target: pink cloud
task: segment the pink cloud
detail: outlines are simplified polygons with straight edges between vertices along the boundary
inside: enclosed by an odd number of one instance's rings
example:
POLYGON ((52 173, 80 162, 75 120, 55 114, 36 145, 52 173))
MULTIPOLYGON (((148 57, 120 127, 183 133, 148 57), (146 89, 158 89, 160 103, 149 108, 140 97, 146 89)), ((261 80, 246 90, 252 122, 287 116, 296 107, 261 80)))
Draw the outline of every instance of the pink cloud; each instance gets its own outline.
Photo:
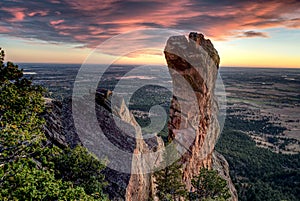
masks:
POLYGON ((23 12, 22 12, 19 11, 14 14, 15 15, 15 19, 13 20, 17 21, 21 21, 24 19, 25 15, 23 12))
POLYGON ((31 17, 39 15, 40 16, 46 16, 48 13, 48 11, 34 11, 36 12, 31 12, 27 14, 27 15, 31 17))
MULTIPOLYGON (((246 2, 242 1, 224 6, 217 3, 212 5, 210 4, 204 4, 193 7, 195 2, 189 0, 177 1, 170 1, 167 3, 161 3, 161 1, 152 1, 153 5, 157 4, 157 7, 151 8, 151 4, 147 5, 143 8, 126 12, 126 8, 122 8, 114 7, 116 0, 105 0, 100 3, 96 0, 92 0, 88 2, 74 1, 68 2, 73 9, 79 10, 85 14, 95 17, 94 24, 99 24, 100 27, 106 24, 114 24, 115 26, 111 28, 107 28, 105 32, 119 33, 141 28, 147 28, 150 23, 155 24, 160 27, 180 29, 185 28, 190 30, 192 29, 205 32, 209 36, 219 40, 223 40, 235 36, 240 37, 239 33, 249 30, 263 29, 277 27, 295 28, 299 26, 299 22, 295 21, 293 22, 288 18, 281 17, 287 13, 298 12, 296 8, 300 8, 300 2, 293 0, 281 1, 277 0, 273 0, 259 3, 251 1, 246 2), (122 14, 114 14, 124 10, 122 14)), ((101 31, 93 30, 89 30, 91 35, 95 35, 101 33, 101 31)), ((257 34, 252 37, 265 37, 266 35, 257 34)), ((133 6, 137 8, 140 2, 136 2, 133 6)))
MULTIPOLYGON (((296 13, 300 13, 300 2, 289 0, 284 2, 275 0, 263 3, 249 2, 240 4, 238 10, 236 5, 228 6, 219 11, 211 10, 205 13, 209 16, 215 16, 215 12, 219 16, 223 16, 228 18, 233 17, 229 20, 217 20, 213 22, 204 26, 205 33, 210 36, 217 40, 223 40, 227 38, 234 37, 240 37, 239 33, 242 31, 246 31, 250 29, 258 30, 258 31, 263 29, 280 27, 283 28, 298 28, 300 23, 299 20, 290 17, 286 17, 286 14, 296 13)), ((267 34, 253 34, 252 37, 267 37, 267 34)))
POLYGON ((88 11, 88 12, 92 11, 96 11, 100 9, 102 10, 105 9, 113 9, 113 3, 117 2, 119 0, 101 0, 101 2, 100 2, 97 0, 91 0, 87 1, 68 1, 67 3, 72 7, 75 9, 77 9, 83 11, 88 11))
POLYGON ((168 28, 180 30, 195 31, 202 32, 209 37, 215 40, 225 40, 233 38, 246 37, 267 37, 269 36, 265 29, 277 27, 289 29, 300 28, 300 2, 297 0, 290 0, 282 1, 278 0, 262 1, 231 1, 221 0, 217 2, 192 0, 172 1, 150 0, 152 1, 132 0, 99 0, 79 1, 71 0, 67 1, 51 0, 45 0, 38 3, 29 2, 23 5, 24 8, 20 8, 19 5, 14 7, 4 6, 0 3, 2 12, 2 17, 6 27, 14 29, 15 34, 21 37, 25 34, 27 38, 35 37, 41 40, 50 40, 62 42, 79 42, 89 47, 93 47, 113 36, 121 33, 138 29, 151 28, 168 28), (21 22, 16 25, 10 22, 21 22), (22 21, 26 21, 26 23, 22 24, 22 21))
POLYGON ((74 37, 74 38, 80 41, 83 41, 90 38, 88 35, 77 35, 75 36, 74 37))
POLYGON ((67 36, 70 35, 69 33, 61 31, 57 32, 61 35, 67 36))
POLYGON ((54 4, 58 4, 62 2, 59 0, 50 0, 50 2, 54 4))
POLYGON ((0 26, 0 33, 9 33, 10 31, 8 28, 0 26))
POLYGON ((22 8, 1 8, 1 10, 5 11, 10 13, 13 17, 8 20, 8 21, 13 22, 23 21, 26 15, 25 16, 24 10, 26 9, 22 8))
POLYGON ((49 24, 54 25, 58 25, 64 22, 64 20, 54 20, 49 22, 51 23, 49 24))
POLYGON ((296 18, 289 20, 287 23, 287 27, 290 28, 296 28, 294 29, 300 28, 300 18, 296 18))

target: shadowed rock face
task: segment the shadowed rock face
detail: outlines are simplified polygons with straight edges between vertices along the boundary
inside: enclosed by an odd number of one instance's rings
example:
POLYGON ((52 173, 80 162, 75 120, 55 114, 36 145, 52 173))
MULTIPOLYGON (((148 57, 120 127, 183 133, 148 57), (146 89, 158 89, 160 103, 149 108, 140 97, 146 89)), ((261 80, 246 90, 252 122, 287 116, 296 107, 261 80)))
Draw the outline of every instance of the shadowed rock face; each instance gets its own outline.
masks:
POLYGON ((72 147, 72 148, 78 144, 81 144, 75 129, 71 110, 72 106, 70 97, 66 99, 62 102, 58 101, 47 98, 45 98, 45 102, 46 110, 45 114, 43 116, 46 121, 44 128, 44 132, 46 136, 50 143, 54 144, 59 147, 64 148, 68 146, 72 147))
MULTIPOLYGON (((141 129, 135 119, 126 106, 122 98, 116 101, 112 108, 109 97, 111 95, 111 91, 103 90, 98 90, 95 97, 96 99, 95 111, 97 117, 98 123, 108 140, 117 147, 129 153, 139 154, 151 152, 154 150, 158 150, 163 149, 164 145, 161 138, 155 137, 144 140, 141 137, 141 129), (125 132, 131 130, 135 130, 137 138, 133 138, 125 132), (117 120, 118 125, 115 124, 117 120)), ((44 116, 46 120, 45 133, 50 142, 62 148, 69 146, 74 147, 77 145, 83 145, 87 143, 88 138, 80 139, 77 133, 83 130, 90 134, 92 142, 98 139, 92 137, 93 133, 89 120, 79 117, 83 121, 85 126, 81 128, 75 128, 72 113, 72 102, 76 107, 87 108, 86 104, 95 104, 95 103, 90 103, 82 97, 76 100, 67 98, 62 102, 49 99, 46 100, 46 106, 48 109, 44 116), (85 143, 80 141, 85 139, 85 143)), ((139 200, 148 200, 150 195, 154 194, 153 183, 151 174, 144 174, 145 168, 143 167, 144 163, 136 163, 131 166, 131 172, 135 172, 137 174, 131 174, 119 172, 109 168, 106 168, 103 172, 109 184, 104 191, 109 194, 110 200, 130 200, 134 201, 139 200)), ((134 162, 133 157, 128 159, 128 165, 134 162)), ((95 146, 104 147, 99 141, 95 146)), ((160 162, 161 159, 157 161, 157 166, 160 162)), ((85 110, 83 113, 87 113, 90 112, 85 110)), ((84 118, 85 114, 82 115, 84 118)))
POLYGON ((227 181, 227 185, 230 191, 232 197, 231 198, 232 201, 237 201, 238 199, 238 195, 234 185, 231 180, 229 173, 229 166, 226 160, 223 155, 222 155, 214 150, 212 157, 212 169, 217 170, 220 176, 227 181))
POLYGON ((216 66, 219 67, 220 59, 220 58, 217 51, 214 47, 210 40, 209 39, 205 39, 203 34, 199 33, 199 34, 195 32, 191 32, 189 35, 189 39, 195 41, 195 45, 199 45, 200 46, 208 53, 211 58, 215 63, 216 66))

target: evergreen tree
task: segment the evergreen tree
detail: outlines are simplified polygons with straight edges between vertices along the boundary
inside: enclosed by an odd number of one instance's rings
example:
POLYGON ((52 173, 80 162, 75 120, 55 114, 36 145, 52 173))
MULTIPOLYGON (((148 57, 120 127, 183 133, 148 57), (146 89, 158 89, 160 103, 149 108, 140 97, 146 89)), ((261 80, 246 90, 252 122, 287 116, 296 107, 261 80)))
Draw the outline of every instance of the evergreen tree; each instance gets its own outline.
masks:
POLYGON ((201 168, 199 175, 195 176, 192 180, 192 185, 195 190, 195 191, 190 193, 190 200, 214 200, 223 201, 228 200, 231 196, 225 179, 221 178, 215 170, 209 170, 205 168, 201 168))
POLYGON ((85 147, 77 146, 73 149, 67 148, 64 154, 59 155, 54 159, 55 165, 56 175, 64 181, 70 181, 76 186, 84 188, 87 193, 96 197, 104 198, 106 197, 102 190, 106 185, 104 175, 100 172, 105 168, 105 164, 90 153, 88 151, 85 147))
POLYGON ((178 160, 176 160, 172 165, 172 160, 173 162, 176 158, 177 152, 175 146, 172 144, 166 147, 166 151, 164 152, 162 165, 166 166, 165 168, 161 170, 154 173, 155 179, 156 179, 155 183, 157 184, 156 190, 157 188, 157 193, 156 195, 160 198, 159 199, 164 201, 175 200, 180 200, 181 197, 185 197, 186 193, 185 186, 182 181, 182 166, 178 160))

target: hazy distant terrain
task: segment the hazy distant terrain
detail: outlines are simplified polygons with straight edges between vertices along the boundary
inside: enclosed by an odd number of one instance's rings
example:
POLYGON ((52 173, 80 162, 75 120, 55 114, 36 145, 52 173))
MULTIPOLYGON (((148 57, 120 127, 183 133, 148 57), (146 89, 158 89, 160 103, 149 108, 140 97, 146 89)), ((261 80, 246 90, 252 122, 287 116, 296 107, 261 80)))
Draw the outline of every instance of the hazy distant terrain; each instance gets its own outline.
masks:
POLYGON ((299 143, 300 137, 300 79, 300 69, 252 69, 230 68, 222 68, 221 74, 226 87, 228 106, 227 112, 228 118, 237 124, 236 129, 240 130, 251 136, 256 142, 258 146, 267 147, 276 152, 289 153, 299 153, 300 149, 299 143))
MULTIPOLYGON (((227 119, 235 129, 243 132, 250 136, 256 142, 257 146, 266 147, 275 152, 288 153, 299 153, 300 149, 299 139, 300 140, 300 69, 268 69, 246 68, 220 68, 220 73, 225 86, 227 103, 227 119)), ((48 88, 51 96, 60 99, 71 94, 74 81, 80 65, 50 64, 23 64, 25 74, 33 77, 35 82, 48 88)), ((167 86, 171 86, 171 80, 166 70, 161 71, 154 69, 149 76, 149 72, 137 71, 134 75, 128 76, 124 74, 128 72, 135 66, 111 66, 101 79, 99 86, 113 90, 121 77, 124 81, 122 86, 128 87, 145 82, 152 78, 153 83, 162 82, 167 86)), ((130 102, 130 106, 137 118, 142 118, 147 122, 147 112, 151 106, 159 104, 168 110, 171 93, 169 90, 160 86, 154 86, 148 85, 141 88, 135 92, 130 102)), ((123 91, 127 91, 126 87, 123 91)))

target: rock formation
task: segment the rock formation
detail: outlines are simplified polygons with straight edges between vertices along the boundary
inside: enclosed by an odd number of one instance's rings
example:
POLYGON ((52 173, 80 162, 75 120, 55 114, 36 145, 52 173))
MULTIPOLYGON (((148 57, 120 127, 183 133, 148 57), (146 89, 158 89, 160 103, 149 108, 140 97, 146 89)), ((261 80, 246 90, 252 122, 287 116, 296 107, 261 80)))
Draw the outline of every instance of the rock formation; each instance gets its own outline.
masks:
MULTIPOLYGON (((164 145, 162 139, 158 137, 154 137, 146 140, 142 140, 141 134, 141 129, 135 119, 126 106, 123 99, 119 98, 111 108, 110 98, 111 91, 101 89, 95 94, 96 100, 96 107, 95 105, 98 123, 108 139, 116 146, 123 150, 133 153, 145 153, 163 149, 164 145), (124 132, 130 130, 135 130, 136 135, 141 135, 134 138, 129 136, 124 132), (115 124, 117 120, 118 125, 115 124)), ((85 99, 71 100, 71 98, 67 98, 62 102, 50 99, 46 99, 46 103, 47 111, 44 115, 46 122, 44 130, 49 141, 50 142, 62 148, 69 146, 74 147, 77 145, 83 145, 77 133, 76 130, 72 116, 72 101, 81 105, 78 107, 86 108, 86 104, 90 104, 85 99)), ((109 194, 110 200, 148 200, 154 192, 153 183, 151 174, 144 174, 144 168, 141 163, 137 165, 132 165, 132 172, 136 172, 138 174, 128 174, 119 172, 109 168, 106 168, 103 172, 109 184, 104 191, 109 194)), ((86 127, 80 128, 89 131, 89 123, 87 119, 85 123, 86 127)), ((157 166, 160 162, 158 159, 157 166)), ((98 142, 96 146, 100 146, 98 142)))
MULTIPOLYGON (((232 194, 232 200, 237 200, 237 195, 228 173, 228 165, 224 157, 214 151, 214 147, 220 131, 217 116, 218 107, 214 95, 214 88, 220 59, 217 52, 210 41, 204 38, 203 34, 191 33, 188 40, 185 36, 171 36, 167 42, 164 52, 173 82, 173 97, 170 108, 170 116, 168 125, 169 131, 169 139, 174 141, 182 154, 181 160, 183 164, 183 179, 189 191, 191 187, 191 178, 199 173, 200 167, 206 167, 217 169, 222 176, 227 180, 232 194)), ((143 154, 164 149, 164 143, 160 137, 154 137, 144 140, 142 137, 141 129, 135 119, 126 106, 122 98, 118 99, 112 107, 110 100, 111 91, 103 90, 97 90, 95 97, 96 102, 95 109, 98 123, 107 138, 115 146, 130 153, 143 154), (133 131, 136 136, 128 136, 127 130, 133 131)), ((46 104, 48 108, 53 109, 45 114, 45 118, 47 122, 45 129, 46 135, 52 142, 61 147, 69 145, 73 147, 79 144, 84 144, 78 136, 79 129, 93 133, 92 126, 84 117, 84 114, 80 117, 74 117, 86 122, 84 127, 75 129, 74 121, 72 115, 72 104, 82 108, 86 108, 86 104, 95 104, 87 102, 84 98, 76 100, 68 98, 62 102, 47 100, 46 104)), ((131 166, 133 174, 123 173, 107 168, 104 171, 105 176, 110 185, 105 189, 111 200, 146 201, 155 197, 155 188, 153 175, 144 173, 146 161, 131 166)), ((157 165, 161 162, 162 158, 158 157, 155 163, 157 165)), ((134 155, 128 161, 129 166, 134 160, 134 155)), ((90 139, 84 139, 93 143, 94 137, 90 139)), ((96 142, 97 146, 101 148, 101 142, 96 142)), ((88 113, 90 111, 83 111, 83 113, 88 113)))
MULTIPOLYGON (((170 113, 170 118, 168 126, 169 130, 169 138, 177 143, 177 147, 181 150, 183 155, 181 159, 183 166, 183 179, 188 189, 191 189, 191 179, 199 173, 201 167, 213 168, 214 147, 217 139, 220 133, 219 124, 217 118, 218 106, 214 94, 215 86, 220 59, 216 50, 210 40, 205 39, 203 35, 191 32, 188 39, 184 36, 173 36, 168 39, 164 52, 165 56, 173 82, 173 98, 171 102, 170 113)), ((233 200, 237 200, 235 191, 232 187, 233 200)), ((221 163, 228 167, 227 163, 217 162, 219 158, 214 160, 216 164, 221 163)), ((229 177, 228 172, 225 176, 229 177)), ((233 186, 228 179, 230 185, 233 186)))
POLYGON ((206 50, 213 50, 214 49, 210 41, 204 39, 203 34, 191 33, 188 41, 184 36, 174 36, 169 38, 164 52, 173 82, 173 92, 174 96, 171 102, 169 129, 169 138, 172 140, 179 140, 178 136, 185 136, 188 132, 193 133, 189 144, 182 147, 187 150, 182 159, 184 166, 183 178, 188 188, 188 190, 191 186, 191 180, 194 175, 198 174, 201 167, 211 167, 212 155, 213 147, 215 143, 215 139, 219 134, 218 123, 215 115, 216 111, 216 103, 213 96, 218 67, 219 63, 219 59, 213 59, 206 50), (208 139, 211 143, 205 143, 208 139), (184 86, 183 81, 187 82, 184 86), (189 90, 186 85, 190 86, 189 90), (182 76, 184 79, 182 82, 182 76))
POLYGON ((53 99, 45 98, 45 102, 46 110, 45 114, 43 116, 47 122, 44 126, 44 132, 50 143, 52 143, 61 148, 64 148, 68 146, 74 148, 77 144, 81 144, 80 139, 79 139, 74 126, 71 109, 71 98, 66 98, 63 102, 59 101, 53 99))
POLYGON ((234 185, 231 180, 229 173, 229 166, 224 156, 219 153, 215 151, 214 151, 212 155, 212 169, 217 170, 220 176, 227 181, 227 185, 230 191, 232 197, 231 198, 232 201, 237 201, 238 199, 237 191, 236 190, 234 185))

